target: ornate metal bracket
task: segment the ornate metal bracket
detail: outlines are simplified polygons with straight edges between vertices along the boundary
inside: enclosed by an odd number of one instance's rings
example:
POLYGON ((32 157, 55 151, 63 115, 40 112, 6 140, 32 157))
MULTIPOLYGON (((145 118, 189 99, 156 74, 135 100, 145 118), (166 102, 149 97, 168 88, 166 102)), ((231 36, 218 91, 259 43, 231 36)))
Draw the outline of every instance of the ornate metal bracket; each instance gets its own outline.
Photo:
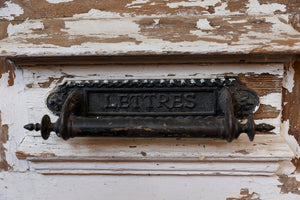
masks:
POLYGON ((56 134, 66 140, 73 137, 84 136, 134 137, 205 137, 226 139, 229 142, 237 138, 242 133, 247 133, 252 142, 256 131, 269 131, 275 128, 273 126, 266 124, 255 125, 251 114, 259 104, 259 100, 257 95, 254 91, 249 89, 235 77, 227 77, 215 79, 186 79, 154 80, 112 80, 68 82, 58 87, 47 99, 47 107, 55 114, 60 116, 55 123, 51 123, 49 116, 45 115, 42 119, 41 124, 28 124, 23 127, 29 130, 41 131, 43 139, 47 139, 53 130, 56 134), (240 120, 247 118, 247 123, 242 124, 240 120))

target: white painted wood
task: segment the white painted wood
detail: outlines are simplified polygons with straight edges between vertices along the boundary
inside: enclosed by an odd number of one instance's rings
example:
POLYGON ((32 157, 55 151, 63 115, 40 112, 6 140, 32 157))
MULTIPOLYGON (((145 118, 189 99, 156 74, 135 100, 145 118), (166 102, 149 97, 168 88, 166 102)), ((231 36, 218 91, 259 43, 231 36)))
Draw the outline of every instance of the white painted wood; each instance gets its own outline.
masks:
MULTIPOLYGON (((223 141, 202 139, 156 139, 76 138, 65 142, 52 135, 48 141, 43 141, 38 133, 25 132, 22 126, 27 122, 40 120, 43 114, 50 114, 45 105, 45 100, 50 91, 62 80, 130 78, 125 76, 130 74, 134 78, 168 78, 169 73, 179 77, 191 78, 193 73, 200 73, 193 77, 208 77, 225 72, 243 73, 247 71, 259 74, 264 72, 273 74, 279 77, 283 77, 283 68, 281 64, 246 65, 180 66, 110 66, 86 66, 80 67, 36 66, 36 68, 17 68, 14 86, 7 86, 8 73, 3 73, 0 82, 0 106, 2 123, 9 126, 9 139, 4 145, 7 161, 11 167, 11 171, 0 173, 0 200, 55 199, 111 199, 170 199, 174 200, 191 199, 209 200, 214 199, 246 199, 299 200, 297 180, 287 182, 284 186, 277 175, 291 174, 295 170, 290 161, 293 155, 284 138, 291 144, 294 151, 299 155, 299 146, 293 137, 288 134, 289 120, 280 124, 280 116, 275 119, 264 119, 264 122, 275 124, 277 135, 257 136, 253 143, 248 142, 245 136, 230 144, 223 141), (284 193, 280 189, 289 186, 292 191, 284 193), (72 78, 62 77, 65 73, 76 76, 72 78), (49 87, 41 87, 45 82, 49 87)), ((134 0, 127 3, 125 11, 119 7, 116 11, 95 9, 91 6, 85 13, 79 12, 66 19, 63 15, 68 14, 69 8, 59 18, 27 15, 33 10, 37 10, 42 2, 42 8, 49 8, 55 5, 63 6, 67 3, 80 2, 69 0, 49 0, 37 2, 30 7, 27 1, 4 1, 0 13, 1 23, 0 56, 9 56, 123 55, 178 54, 238 54, 299 53, 299 13, 290 10, 288 6, 297 1, 265 1, 253 0, 245 1, 244 9, 231 10, 228 5, 239 1, 208 0, 198 1, 179 1, 173 2, 145 0, 134 0), (179 9, 173 13, 160 15, 156 11, 157 1, 167 8, 179 9), (155 31, 158 27, 166 27, 173 24, 172 20, 183 22, 172 29, 179 32, 155 31), (143 5, 154 7, 150 14, 139 14, 136 9, 146 10, 143 5), (181 25, 186 21, 193 19, 190 26, 181 25), (149 24, 141 25, 139 20, 148 20, 149 24), (214 7, 214 14, 208 11, 209 6, 214 7), (203 11, 193 12, 197 8, 203 8, 203 11), (226 23, 214 23, 215 19, 226 23), (56 27, 57 21, 64 27, 56 27), (175 39, 188 36, 180 41, 175 39), (142 30, 144 25, 148 30, 142 30), (188 41, 192 36, 194 41, 188 41)), ((260 98, 262 103, 281 109, 280 92, 260 98)), ((287 71, 283 85, 290 93, 293 88, 293 69, 287 71)), ((57 118, 51 114, 52 121, 57 118)))
MULTIPOLYGON (((30 110, 29 115, 29 121, 40 121, 40 120, 44 114, 48 114, 52 118, 53 122, 57 117, 50 113, 45 104, 47 97, 50 93, 57 85, 69 80, 89 80, 122 79, 162 79, 185 78, 213 78, 222 77, 226 74, 238 74, 242 73, 246 74, 257 74, 268 73, 274 75, 279 78, 283 77, 283 64, 216 64, 212 65, 208 64, 180 64, 178 65, 174 64, 170 65, 162 64, 149 64, 147 65, 93 65, 92 67, 88 66, 64 66, 60 67, 56 66, 49 66, 41 68, 33 67, 23 67, 24 75, 25 92, 26 98, 26 107, 30 110), (46 88, 40 88, 45 83, 50 86, 46 88)), ((260 97, 261 103, 275 107, 279 109, 279 105, 281 105, 281 93, 273 93, 270 95, 260 97)), ((268 122, 277 128, 273 131, 278 134, 280 133, 280 116, 275 119, 269 119, 268 122)), ((256 123, 261 123, 261 121, 256 121, 256 123)), ((29 133, 32 134, 39 135, 34 133, 29 133)))
POLYGON ((268 135, 268 136, 259 135, 255 138, 254 142, 250 142, 246 135, 230 143, 222 140, 214 139, 179 139, 181 140, 162 138, 149 139, 139 138, 75 138, 65 141, 54 135, 44 142, 41 137, 31 136, 26 136, 19 148, 18 153, 20 158, 27 157, 31 160, 60 160, 104 160, 111 161, 115 160, 120 161, 166 161, 170 160, 177 161, 197 161, 201 160, 210 161, 265 161, 290 160, 293 155, 285 141, 279 136, 268 135), (145 152, 147 155, 143 157, 142 152, 145 152))
MULTIPOLYGON (((160 23, 159 19, 165 19, 166 15, 138 16, 119 17, 119 13, 108 12, 109 16, 98 17, 96 13, 90 13, 90 16, 77 16, 69 18, 53 18, 47 21, 55 26, 56 21, 63 21, 64 27, 54 31, 58 31, 59 37, 66 39, 61 41, 54 39, 56 41, 52 43, 53 38, 58 37, 52 32, 40 32, 45 29, 44 19, 27 19, 20 24, 10 25, 7 31, 8 37, 0 41, 0 56, 40 56, 45 54, 49 56, 112 55, 155 55, 159 54, 163 55, 178 54, 219 54, 228 53, 235 54, 242 53, 246 54, 251 53, 276 53, 280 52, 299 53, 299 49, 300 43, 299 39, 300 34, 288 22, 289 15, 288 14, 237 16, 233 14, 227 16, 223 16, 221 21, 228 21, 228 24, 223 24, 212 27, 197 26, 198 22, 202 22, 208 19, 212 25, 215 19, 219 18, 215 15, 210 16, 184 15, 179 15, 167 16, 169 19, 178 20, 183 23, 187 20, 193 19, 195 25, 191 27, 190 22, 187 26, 177 27, 173 23, 173 29, 178 29, 166 36, 166 33, 162 33, 164 29, 157 33, 156 28, 162 26, 169 30, 167 25, 160 23), (181 40, 177 41, 180 36, 196 38, 192 40, 181 40), (149 21, 145 26, 139 24, 144 20, 149 21), (261 24, 262 28, 256 25, 263 22, 270 25, 261 24), (218 31, 219 27, 224 27, 223 31, 218 31), (120 41, 115 43, 114 38, 120 41), (84 36, 85 41, 80 42, 84 36), (254 21, 248 19, 252 17, 254 21)), ((254 12, 253 6, 250 12, 254 12)))
MULTIPOLYGON (((5 86, 9 75, 5 74, 1 80, 2 90, 0 104, 3 118, 2 122, 10 126, 10 138, 15 138, 4 145, 8 148, 8 161, 14 167, 14 171, 0 173, 0 187, 4 188, 0 193, 0 199, 89 199, 134 199, 138 198, 149 199, 212 199, 241 198, 246 196, 239 193, 245 189, 249 189, 249 195, 255 192, 254 196, 263 199, 299 199, 297 194, 280 194, 280 188, 283 183, 278 181, 278 175, 291 174, 294 170, 290 165, 293 154, 289 147, 280 134, 274 135, 258 135, 252 144, 245 135, 229 144, 225 141, 208 139, 175 139, 93 138, 74 138, 65 142, 53 134, 47 141, 42 140, 38 133, 30 133, 22 129, 24 123, 39 121, 43 114, 49 114, 49 110, 45 106, 45 100, 47 96, 56 85, 61 76, 68 74, 77 76, 73 78, 63 78, 62 82, 73 79, 122 78, 129 72, 134 77, 162 77, 167 78, 168 73, 174 73, 176 77, 187 77, 192 74, 198 73, 197 78, 214 71, 215 75, 231 70, 237 73, 249 72, 264 73, 265 69, 276 76, 282 77, 283 72, 281 64, 275 64, 265 65, 257 64, 255 65, 244 65, 239 68, 237 65, 220 65, 210 66, 186 65, 184 69, 173 65, 173 69, 166 66, 141 66, 136 70, 135 66, 127 67, 121 66, 114 68, 110 66, 78 67, 28 67, 17 69, 14 87, 5 86), (41 88, 42 83, 50 83, 48 88, 41 88), (19 98, 7 98, 19 94, 19 98), (56 78, 49 82, 49 77, 56 78), (9 90, 11 94, 6 95, 9 90)), ((52 120, 57 118, 51 114, 52 120)))
POLYGON ((58 138, 51 137, 49 142, 42 142, 40 137, 26 137, 17 152, 20 158, 24 157, 32 162, 31 169, 40 173, 47 174, 146 174, 201 175, 274 175, 278 169, 278 162, 292 159, 293 154, 283 139, 279 136, 265 136, 259 135, 253 143, 249 142, 247 137, 242 137, 236 141, 229 143, 220 140, 202 139, 137 139, 125 138, 121 139, 113 138, 97 138, 93 139, 85 138, 75 138, 68 141, 63 141, 58 138))
POLYGON ((278 176, 272 176, 268 177, 264 176, 187 176, 127 176, 91 175, 86 176, 82 175, 48 176, 32 173, 9 173, 5 172, 0 174, 1 178, 5 179, 5 184, 0 181, 1 187, 0 198, 6 200, 29 200, 33 199, 38 200, 67 200, 71 199, 78 200, 86 199, 93 200, 105 199, 114 200, 134 199, 157 200, 180 200, 184 199, 191 200, 197 199, 206 200, 224 200, 228 198, 237 198, 251 199, 248 195, 252 195, 253 199, 272 200, 298 200, 300 195, 289 193, 280 193, 281 189, 282 183, 278 181, 278 176), (241 191, 248 191, 243 194, 241 191))
MULTIPOLYGON (((42 140, 40 133, 28 132, 18 149, 17 156, 21 159, 26 159, 31 162, 30 170, 44 174, 96 174, 143 175, 147 174, 176 175, 270 175, 275 174, 279 168, 279 162, 290 160, 294 155, 280 135, 280 115, 278 118, 260 120, 258 121, 271 123, 276 126, 275 135, 257 135, 254 142, 250 142, 246 135, 241 135, 239 139, 230 143, 217 139, 185 138, 179 139, 173 138, 73 138, 65 142, 53 134, 47 141, 42 140)), ((283 64, 217 64, 211 65, 187 64, 173 65, 155 64, 146 65, 96 65, 92 67, 78 66, 48 66, 47 68, 23 67, 26 101, 26 106, 28 110, 28 120, 32 122, 38 122, 44 114, 49 114, 54 122, 57 117, 50 113, 45 104, 47 97, 56 85, 69 80, 126 79, 136 79, 151 78, 160 79, 183 78, 210 78, 221 77, 225 74, 261 74, 266 72, 279 78, 283 78, 283 64), (48 87, 42 87, 45 83, 48 87)), ((281 101, 281 93, 272 93, 261 97, 261 103, 280 109, 281 101)))
POLYGON ((154 165, 160 165, 166 163, 151 163, 152 166, 148 166, 148 163, 116 163, 106 162, 105 166, 89 163, 86 165, 79 163, 74 162, 68 163, 64 162, 62 163, 44 163, 36 165, 36 163, 33 164, 32 167, 34 171, 45 175, 171 175, 175 176, 190 175, 205 176, 210 175, 225 176, 223 175, 232 176, 273 176, 278 169, 278 163, 246 163, 242 166, 239 167, 240 163, 221 163, 217 167, 215 161, 214 163, 198 164, 194 167, 192 163, 185 163, 186 167, 181 163, 172 162, 167 164, 170 164, 164 168, 153 168, 154 165), (75 168, 69 166, 71 165, 75 166, 75 168), (55 164, 55 167, 51 166, 55 164), (142 165, 142 168, 139 166, 142 165))

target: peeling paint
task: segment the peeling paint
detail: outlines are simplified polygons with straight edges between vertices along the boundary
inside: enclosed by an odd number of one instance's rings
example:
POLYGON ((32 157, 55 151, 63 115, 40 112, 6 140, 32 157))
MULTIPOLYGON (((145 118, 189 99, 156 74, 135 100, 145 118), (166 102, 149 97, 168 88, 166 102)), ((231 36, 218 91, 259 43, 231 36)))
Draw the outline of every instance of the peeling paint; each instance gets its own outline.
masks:
MULTIPOLYGON (((240 74, 238 75, 239 79, 244 82, 247 82, 247 87, 251 88, 251 89, 255 90, 260 97, 265 96, 272 93, 281 93, 282 91, 282 82, 283 76, 282 78, 283 73, 283 69, 279 70, 276 74, 276 71, 270 72, 273 70, 268 70, 268 73, 264 73, 256 74, 258 73, 253 74, 253 76, 250 75, 251 73, 245 76, 246 75, 240 74)), ((282 99, 280 98, 276 100, 282 99)))
POLYGON ((281 110, 277 109, 277 108, 270 105, 268 105, 260 104, 258 107, 257 112, 256 110, 253 116, 253 117, 255 120, 267 118, 277 118, 280 114, 281 110))
POLYGON ((24 13, 24 12, 23 8, 18 5, 19 4, 13 3, 10 1, 5 1, 4 3, 5 7, 0 8, 0 19, 2 19, 13 20, 15 16, 19 16, 24 13))
POLYGON ((281 188, 281 193, 285 193, 287 194, 289 193, 296 194, 300 195, 300 181, 297 181, 295 177, 290 177, 286 175, 281 175, 278 180, 283 184, 277 186, 281 188))
POLYGON ((58 80, 52 77, 49 77, 49 81, 40 83, 37 84, 42 88, 48 88, 54 80, 58 80))
POLYGON ((284 4, 273 3, 269 4, 261 4, 257 1, 259 0, 249 0, 248 8, 247 13, 250 14, 258 14, 256 13, 263 14, 272 14, 276 11, 286 12, 286 5, 284 4))
POLYGON ((135 0, 130 3, 126 4, 126 7, 132 7, 136 6, 140 4, 144 4, 150 2, 150 0, 135 0))
MULTIPOLYGON (((145 0, 113 1, 105 3, 88 1, 56 0, 38 1, 29 0, 21 2, 23 14, 14 14, 12 10, 2 19, 9 20, 19 20, 20 24, 4 21, 0 23, 0 39, 2 39, 0 46, 1 55, 48 55, 98 55, 133 54, 137 53, 146 54, 195 53, 247 53, 251 52, 266 53, 283 53, 288 52, 299 53, 299 15, 277 15, 283 12, 295 12, 298 8, 293 1, 286 2, 277 0, 239 1, 233 0, 205 1, 198 1, 199 6, 190 6, 197 1, 185 1, 179 2, 145 0), (248 16, 238 16, 246 12, 248 16), (176 6, 172 8, 166 4, 176 6), (85 19, 94 19, 89 21, 85 19)), ((280 72, 274 71, 272 67, 264 67, 269 69, 274 76, 269 75, 273 81, 264 80, 265 87, 259 89, 262 100, 261 109, 269 112, 262 114, 270 120, 280 120, 279 107, 279 100, 274 105, 271 99, 280 97, 269 93, 278 93, 281 87, 280 83, 280 72)), ((285 121, 282 131, 295 152, 299 155, 299 148, 295 137, 299 140, 299 127, 297 127, 297 116, 289 115, 290 120, 285 121)), ((289 193, 298 194, 299 189, 295 189, 299 182, 291 177, 282 177, 282 184, 276 191, 280 188, 284 194, 289 193)), ((283 82, 283 87, 290 93, 296 90, 298 83, 294 81, 295 71, 293 68, 288 70, 283 82)), ((256 190, 249 186, 249 189, 242 188, 239 195, 227 199, 260 199, 260 190, 256 190)), ((51 87, 62 79, 50 78, 33 84, 28 83, 27 87, 39 86, 45 88, 51 87)), ((8 63, 3 64, 1 59, 1 75, 10 76, 8 85, 14 85, 14 70, 3 68, 8 63)), ((291 99, 285 102, 284 107, 294 110, 298 109, 296 104, 291 107, 293 100, 298 101, 294 96, 287 96, 291 99)), ((168 71, 165 76, 177 76, 182 74, 168 71)), ((6 1, 0 11, 8 8, 6 2, 17 5, 11 1, 6 1)), ((206 68, 205 73, 213 73, 215 68, 206 68)), ((2 132, 8 129, 6 124, 0 126, 2 132)), ((246 156, 248 151, 242 150, 240 156, 246 156)), ((240 71, 233 66, 232 71, 236 73, 240 71)), ((261 110, 257 110, 258 119, 263 120, 259 115, 261 110)), ((143 155, 144 151, 138 150, 139 155, 143 155)), ((135 76, 130 73, 124 77, 130 77, 135 76)), ((54 155, 44 153, 45 157, 54 155)), ((237 195, 240 187, 244 187, 245 184, 237 188, 237 195)), ((263 71, 258 68, 257 73, 263 71)), ((12 163, 8 156, 7 161, 12 163)))
POLYGON ((153 19, 154 23, 154 26, 158 25, 160 20, 161 19, 153 19))
MULTIPOLYGON (((288 35, 298 35, 299 33, 291 24, 287 24, 283 22, 277 17, 273 17, 271 18, 267 18, 266 21, 268 23, 272 23, 272 31, 279 33, 281 33, 285 32, 287 36, 288 35)), ((285 45, 289 46, 290 47, 298 44, 299 42, 298 37, 295 37, 291 38, 291 41, 286 41, 285 45)), ((279 41, 283 39, 278 39, 279 41)), ((275 40, 277 39, 272 39, 275 40)))
MULTIPOLYGON (((84 1, 64 0, 49 0, 45 1, 31 0, 22 1, 22 3, 18 3, 24 10, 23 14, 14 18, 20 20, 24 20, 28 18, 33 19, 70 17, 76 14, 83 14, 92 9, 96 9, 108 12, 116 12, 123 16, 129 16, 133 17, 135 16, 170 15, 209 15, 213 14, 220 15, 233 15, 244 14, 250 11, 251 14, 259 15, 267 13, 271 15, 279 13, 296 13, 299 6, 299 2, 291 1, 287 2, 282 0, 275 0, 271 1, 265 0, 254 0, 250 1, 246 0, 241 1, 233 0, 186 0, 171 2, 164 0, 116 0, 111 0, 108 2, 89 0, 84 1)), ((11 1, 6 1, 12 4, 11 1)))
POLYGON ((289 132, 290 124, 289 120, 287 120, 282 122, 280 128, 281 136, 284 137, 287 142, 291 148, 291 149, 298 158, 300 155, 300 149, 299 145, 297 141, 293 135, 289 135, 289 132))
POLYGON ((300 32, 300 14, 297 14, 293 15, 289 15, 288 17, 289 19, 285 21, 288 21, 296 31, 300 32))
POLYGON ((61 3, 70 2, 74 0, 45 0, 48 2, 53 4, 57 4, 61 3))
POLYGON ((204 0, 200 1, 194 0, 187 0, 189 1, 185 1, 177 2, 167 3, 167 6, 171 8, 188 7, 196 7, 196 6, 200 7, 204 7, 204 8, 209 6, 213 6, 221 1, 219 0, 204 0))
POLYGON ((24 28, 23 24, 12 25, 11 23, 10 23, 7 28, 7 35, 10 36, 15 35, 13 34, 20 32, 18 31, 24 28))
MULTIPOLYGON (((9 26, 9 38, 7 33, 4 33, 2 37, 7 37, 0 41, 0 52, 5 52, 5 55, 24 55, 31 56, 43 54, 52 55, 112 55, 128 53, 133 54, 159 54, 186 53, 237 53, 241 52, 246 53, 261 53, 272 52, 285 49, 289 51, 298 51, 300 43, 299 34, 293 27, 271 17, 261 17, 263 18, 238 16, 205 18, 193 17, 172 17, 130 18, 123 17, 119 18, 113 13, 104 13, 104 15, 115 16, 109 19, 101 18, 97 18, 97 14, 102 15, 102 11, 92 9, 91 13, 87 14, 85 19, 75 20, 71 19, 39 20, 27 20, 20 24, 9 26), (205 29, 196 28, 197 22, 205 22, 205 29), (63 47, 72 47, 72 51, 68 48, 63 47), (93 18, 88 20, 89 17, 93 18)), ((198 23, 200 28, 202 23, 198 23)))
MULTIPOLYGON (((44 26, 43 23, 39 20, 37 21, 27 20, 22 23, 18 24, 13 25, 15 24, 10 23, 7 29, 7 34, 10 36, 14 36, 20 34, 24 34, 26 35, 34 33, 37 30, 43 30, 44 26)), ((38 37, 37 35, 36 39, 38 37)))
POLYGON ((227 1, 227 7, 225 9, 229 10, 231 12, 244 12, 246 11, 248 7, 247 6, 248 1, 246 0, 229 0, 231 1, 227 1))
POLYGON ((280 93, 271 93, 264 96, 261 96, 260 98, 260 102, 261 104, 270 105, 273 107, 274 107, 278 110, 281 110, 281 102, 282 94, 280 93))
POLYGON ((214 28, 212 27, 207 19, 200 19, 198 20, 196 25, 198 29, 209 30, 213 30, 214 28))
POLYGON ((143 42, 148 43, 152 41, 157 43, 159 39, 160 40, 164 41, 168 41, 172 43, 179 42, 197 41, 199 37, 190 33, 191 30, 197 30, 196 26, 197 20, 198 19, 192 18, 188 18, 184 19, 178 18, 165 18, 165 17, 159 19, 159 24, 157 24, 157 19, 143 19, 136 21, 139 26, 140 30, 139 29, 140 34, 141 35, 137 37, 143 42), (184 24, 184 26, 178 26, 178 24, 184 24))
POLYGON ((9 26, 9 22, 3 22, 1 23, 0 24, 0 40, 4 39, 4 38, 8 37, 7 28, 9 26))
POLYGON ((8 86, 10 86, 14 85, 15 71, 15 67, 13 63, 6 59, 2 57, 0 57, 0 79, 2 78, 2 74, 6 73, 10 74, 8 76, 8 86))
POLYGON ((283 91, 283 96, 284 102, 288 102, 283 106, 282 115, 283 126, 289 126, 284 128, 286 128, 285 132, 285 136, 289 142, 293 149, 297 154, 299 157, 299 147, 290 136, 294 137, 298 143, 299 145, 300 143, 300 118, 299 114, 300 110, 299 104, 300 106, 299 90, 300 92, 300 72, 299 68, 300 64, 300 60, 295 60, 290 62, 292 63, 288 65, 286 65, 286 68, 283 91))
POLYGON ((286 70, 286 75, 284 77, 282 85, 285 89, 287 89, 289 93, 292 93, 294 85, 294 79, 295 71, 292 65, 289 65, 287 69, 286 70))
POLYGON ((279 164, 279 166, 276 172, 276 175, 280 176, 283 175, 290 175, 295 172, 296 167, 295 167, 291 161, 281 161, 279 164))
MULTIPOLYGON (((55 82, 57 84, 61 83, 65 78, 74 78, 74 76, 73 75, 65 74, 64 75, 58 78, 52 77, 47 78, 49 79, 49 80, 45 82, 40 82, 38 83, 39 87, 44 88, 49 88, 52 83, 55 82)), ((32 87, 33 83, 31 83, 29 84, 25 85, 28 87, 32 87)))
POLYGON ((10 168, 11 170, 11 167, 6 160, 6 148, 2 145, 8 141, 8 125, 6 124, 2 125, 1 120, 1 111, 0 114, 0 172, 1 170, 8 171, 10 168))
POLYGON ((292 161, 292 162, 295 167, 295 172, 300 173, 300 159, 298 158, 294 158, 292 161))
POLYGON ((100 37, 105 38, 110 38, 117 37, 121 35, 132 36, 136 34, 140 30, 137 23, 117 19, 115 20, 113 19, 109 21, 97 21, 89 20, 71 21, 65 22, 65 29, 61 30, 66 32, 70 35, 88 35, 100 37))
POLYGON ((240 151, 235 151, 235 153, 243 154, 246 155, 250 153, 245 150, 238 150, 240 151))
POLYGON ((118 13, 114 12, 103 11, 95 9, 92 9, 90 10, 86 13, 78 14, 74 14, 72 18, 75 19, 89 19, 106 18, 119 18, 122 16, 118 13))
POLYGON ((202 155, 200 155, 198 156, 199 160, 205 160, 206 156, 202 155))
MULTIPOLYGON (((118 35, 118 29, 117 25, 112 27, 107 22, 101 20, 97 25, 99 26, 94 26, 93 20, 81 21, 77 22, 66 23, 61 20, 50 21, 46 20, 42 22, 42 25, 39 21, 34 28, 33 26, 28 30, 34 33, 37 37, 28 38, 26 39, 27 43, 38 44, 36 45, 48 43, 52 45, 56 45, 64 47, 69 47, 89 42, 100 43, 111 43, 130 42, 138 44, 141 43, 132 37, 130 37, 129 33, 124 30, 123 35, 118 35), (44 37, 38 37, 40 34, 43 35, 47 34, 48 36, 46 42, 44 37), (107 32, 100 32, 104 29, 106 30, 105 26, 111 27, 107 32), (113 31, 115 34, 109 34, 109 31, 113 31), (85 25, 86 29, 80 29, 85 25), (90 36, 87 36, 89 31, 90 36), (89 28, 93 26, 95 28, 89 28), (115 31, 112 30, 115 29, 115 31)), ((126 24, 123 25, 126 26, 126 24)))
POLYGON ((258 193, 254 192, 250 193, 248 188, 241 188, 240 193, 240 197, 234 198, 230 197, 225 199, 228 200, 261 200, 260 195, 258 193))

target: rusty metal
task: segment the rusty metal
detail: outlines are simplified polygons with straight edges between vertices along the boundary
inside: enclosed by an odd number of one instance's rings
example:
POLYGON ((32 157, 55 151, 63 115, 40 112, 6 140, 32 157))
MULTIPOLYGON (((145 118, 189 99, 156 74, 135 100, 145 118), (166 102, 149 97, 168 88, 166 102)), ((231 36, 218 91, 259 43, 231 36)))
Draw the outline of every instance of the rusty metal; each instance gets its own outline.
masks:
POLYGON ((256 107, 259 103, 257 94, 253 91, 249 89, 235 77, 227 77, 220 79, 196 79, 164 80, 124 80, 69 82, 62 85, 56 89, 56 91, 49 96, 47 102, 48 108, 60 117, 55 123, 51 123, 48 115, 43 116, 41 124, 28 124, 23 127, 29 130, 41 130, 42 136, 46 140, 49 136, 51 131, 56 132, 56 134, 66 140, 73 137, 96 136, 123 137, 205 137, 226 139, 229 142, 237 138, 242 133, 247 133, 252 142, 256 131, 269 131, 275 128, 273 126, 266 124, 255 125, 251 115, 256 107), (247 123, 243 124, 239 121, 248 117, 247 123))

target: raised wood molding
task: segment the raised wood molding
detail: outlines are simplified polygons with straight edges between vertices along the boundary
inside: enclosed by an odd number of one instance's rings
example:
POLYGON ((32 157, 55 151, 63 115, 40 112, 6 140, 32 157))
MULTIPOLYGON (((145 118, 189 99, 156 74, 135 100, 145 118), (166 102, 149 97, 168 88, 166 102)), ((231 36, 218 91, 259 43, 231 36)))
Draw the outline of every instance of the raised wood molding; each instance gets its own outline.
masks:
MULTIPOLYGON (((205 139, 147 138, 75 138, 65 141, 53 135, 45 142, 38 133, 28 133, 20 144, 16 153, 18 158, 30 161, 30 170, 44 174, 86 174, 131 175, 252 175, 262 175, 271 176, 277 172, 282 162, 291 160, 294 155, 286 142, 279 133, 280 118, 271 118, 270 120, 277 124, 277 134, 271 135, 257 135, 253 143, 249 142, 247 138, 242 136, 231 144, 221 140, 205 139)), ((82 57, 18 57, 10 58, 17 65, 23 69, 24 81, 24 88, 28 113, 28 121, 38 121, 43 114, 49 114, 52 118, 56 118, 46 107, 44 103, 46 98, 50 91, 65 78, 69 80, 96 79, 123 77, 129 73, 131 78, 152 77, 166 77, 171 73, 171 78, 182 77, 197 73, 199 77, 209 74, 214 69, 213 75, 227 73, 229 69, 241 74, 245 73, 254 74, 268 73, 278 81, 277 85, 272 92, 280 98, 281 84, 283 73, 283 63, 292 59, 292 55, 257 55, 223 56, 189 55, 176 56, 172 55, 166 57, 160 56, 82 57), (185 70, 183 74, 183 65, 185 70)))
POLYGON ((238 54, 242 53, 246 54, 257 53, 265 54, 272 53, 281 53, 300 54, 300 44, 297 15, 293 23, 289 22, 290 14, 272 15, 237 15, 234 14, 226 16, 177 15, 173 16, 167 15, 123 17, 101 17, 97 16, 93 18, 86 17, 80 18, 61 18, 39 19, 30 19, 23 21, 18 21, 20 24, 17 29, 7 32, 8 22, 0 22, 0 26, 5 28, 3 32, 6 34, 0 42, 0 56, 39 56, 43 55, 52 56, 60 56, 133 55, 151 55, 188 54, 238 54))
POLYGON ((214 63, 231 64, 229 63, 235 64, 240 63, 240 64, 263 63, 288 63, 292 61, 297 58, 298 54, 275 53, 269 53, 261 54, 257 53, 245 54, 240 54, 179 54, 157 55, 134 55, 122 55, 100 56, 102 55, 94 56, 25 56, 21 56, 7 57, 6 59, 10 60, 16 65, 20 67, 41 67, 57 65, 62 66, 90 66, 103 65, 128 64, 132 65, 159 64, 204 64, 216 64, 214 63))
POLYGON ((120 174, 135 175, 139 174, 168 175, 267 175, 273 175, 279 169, 279 162, 284 161, 288 161, 293 158, 293 154, 287 144, 280 136, 268 135, 257 135, 254 142, 249 142, 247 136, 243 135, 238 140, 228 143, 225 141, 214 139, 179 139, 156 138, 152 139, 136 138, 75 138, 68 141, 64 141, 54 136, 49 138, 50 141, 43 142, 41 137, 35 137, 29 136, 25 137, 16 154, 19 159, 26 159, 33 163, 30 169, 43 174, 120 174))

